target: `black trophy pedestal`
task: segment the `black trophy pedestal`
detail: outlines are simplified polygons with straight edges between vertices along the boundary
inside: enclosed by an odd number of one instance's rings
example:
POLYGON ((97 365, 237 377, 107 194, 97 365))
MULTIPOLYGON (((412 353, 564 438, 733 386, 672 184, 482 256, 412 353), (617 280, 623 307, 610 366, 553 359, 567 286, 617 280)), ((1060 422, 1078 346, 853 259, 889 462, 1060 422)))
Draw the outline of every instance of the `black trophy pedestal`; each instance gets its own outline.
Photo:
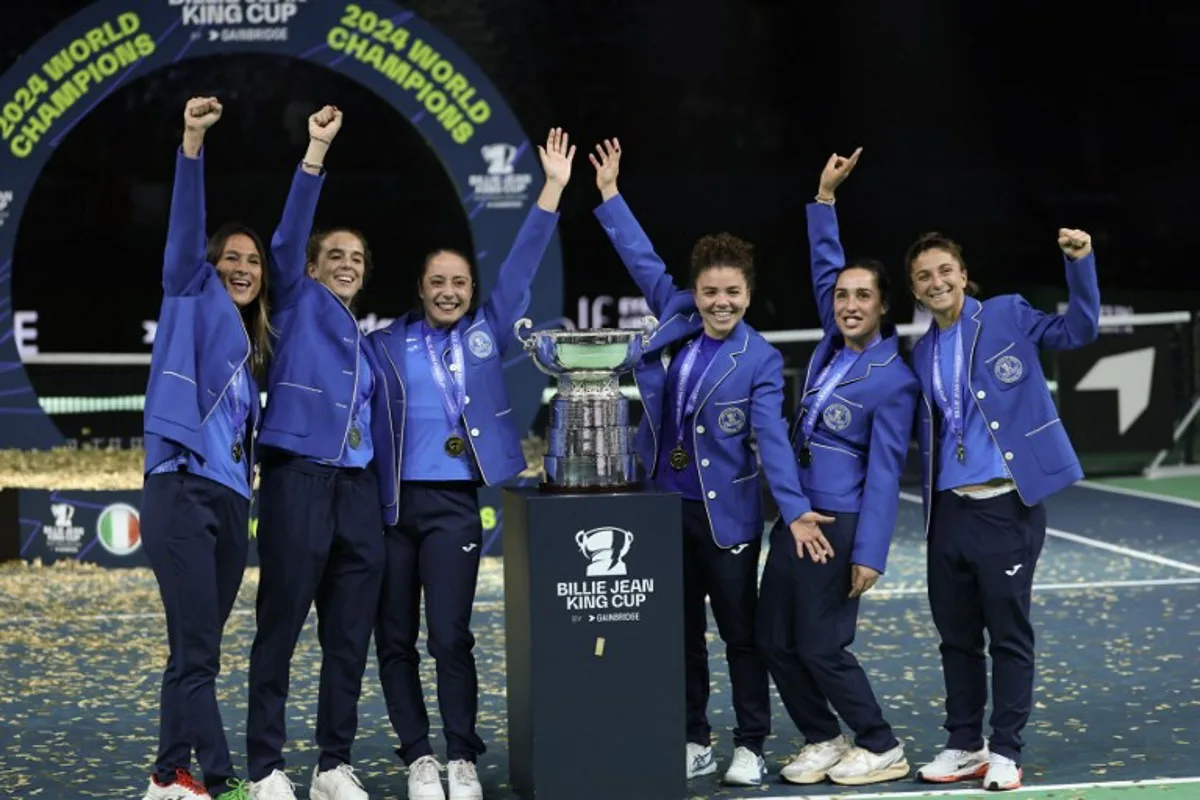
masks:
POLYGON ((525 800, 672 800, 686 797, 681 506, 678 494, 648 492, 615 494, 546 494, 535 490, 504 490, 504 550, 510 783, 525 800))

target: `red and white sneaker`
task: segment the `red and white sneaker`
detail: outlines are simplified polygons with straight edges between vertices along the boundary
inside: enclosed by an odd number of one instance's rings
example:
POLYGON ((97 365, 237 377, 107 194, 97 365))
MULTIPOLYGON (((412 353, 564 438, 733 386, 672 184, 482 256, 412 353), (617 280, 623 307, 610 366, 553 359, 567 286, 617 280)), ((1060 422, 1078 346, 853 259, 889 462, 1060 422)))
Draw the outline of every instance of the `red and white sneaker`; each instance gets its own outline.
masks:
POLYGON ((155 775, 151 777, 150 784, 142 800, 211 800, 210 796, 203 784, 195 780, 188 770, 179 767, 170 783, 160 784, 155 775))
POLYGON ((999 754, 992 753, 989 758, 987 771, 982 783, 986 790, 997 791, 1013 790, 1022 787, 1022 769, 1015 761, 999 754))
POLYGON ((987 773, 989 764, 989 753, 986 744, 983 749, 976 751, 949 749, 944 750, 937 755, 932 762, 920 768, 916 776, 922 781, 934 783, 950 783, 981 778, 987 773))

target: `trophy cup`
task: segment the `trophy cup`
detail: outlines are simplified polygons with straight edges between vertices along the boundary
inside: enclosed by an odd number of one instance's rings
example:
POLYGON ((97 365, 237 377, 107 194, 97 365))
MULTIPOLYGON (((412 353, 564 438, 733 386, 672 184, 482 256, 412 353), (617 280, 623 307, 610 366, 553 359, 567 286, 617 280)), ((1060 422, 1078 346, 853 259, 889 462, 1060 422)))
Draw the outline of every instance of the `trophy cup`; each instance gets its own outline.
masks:
POLYGON ((637 363, 657 321, 648 316, 644 329, 549 330, 522 332, 533 327, 529 318, 516 321, 513 332, 540 371, 556 379, 556 395, 550 400, 543 492, 626 491, 636 489, 642 479, 633 447, 627 400, 620 390, 619 377, 637 363))

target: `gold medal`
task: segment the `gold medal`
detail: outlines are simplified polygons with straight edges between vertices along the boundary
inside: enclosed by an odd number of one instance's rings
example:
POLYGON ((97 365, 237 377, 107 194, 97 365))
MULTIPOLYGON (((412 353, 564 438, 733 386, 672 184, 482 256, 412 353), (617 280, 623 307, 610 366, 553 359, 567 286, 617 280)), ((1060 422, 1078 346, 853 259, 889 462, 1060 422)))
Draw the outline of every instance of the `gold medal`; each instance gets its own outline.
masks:
POLYGON ((465 440, 461 437, 456 435, 452 435, 445 441, 445 450, 451 457, 456 457, 462 454, 465 450, 465 440))
POLYGON ((236 441, 232 447, 232 457, 235 463, 240 463, 243 457, 243 447, 241 441, 236 441))
POLYGON ((670 453, 669 463, 672 468, 678 471, 683 470, 688 464, 690 459, 688 454, 681 445, 677 445, 670 453))
POLYGON ((799 456, 799 462, 802 466, 807 467, 811 465, 812 459, 811 450, 806 446, 801 449, 799 456))
POLYGON ((347 440, 351 448, 356 448, 360 445, 362 438, 360 430, 356 426, 352 426, 348 434, 347 440))

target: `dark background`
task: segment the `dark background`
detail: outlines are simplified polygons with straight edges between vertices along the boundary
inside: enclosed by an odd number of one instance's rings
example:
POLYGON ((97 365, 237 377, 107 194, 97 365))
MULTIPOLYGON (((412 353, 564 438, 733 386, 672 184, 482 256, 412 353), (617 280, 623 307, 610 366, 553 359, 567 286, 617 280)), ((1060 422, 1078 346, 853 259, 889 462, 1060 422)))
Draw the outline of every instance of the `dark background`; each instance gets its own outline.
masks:
MULTIPOLYGON (((883 259, 894 270, 895 321, 912 319, 899 259, 919 232, 937 228, 958 239, 985 294, 1063 286, 1054 233, 1059 226, 1081 227, 1094 234, 1104 302, 1132 302, 1138 311, 1197 308, 1200 272, 1195 266, 1198 64, 1199 9, 1156 3, 1101 6, 1070 3, 878 2, 809 3, 756 0, 620 3, 577 0, 422 0, 403 4, 447 34, 490 76, 534 142, 561 124, 582 147, 618 135, 625 151, 620 187, 676 276, 683 279, 692 242, 701 234, 726 229, 755 243, 760 284, 747 319, 761 330, 817 326, 808 285, 803 213, 828 153, 866 147, 860 166, 838 195, 846 250, 883 259)), ((327 101, 346 110, 346 125, 331 153, 317 224, 347 223, 366 231, 379 266, 362 311, 393 316, 411 303, 415 269, 425 251, 445 245, 471 250, 461 207, 432 150, 404 119, 349 79, 303 62, 259 55, 188 61, 130 82, 85 118, 54 152, 22 218, 15 251, 14 308, 39 310, 40 351, 144 352, 137 321, 156 317, 168 201, 182 106, 191 94, 217 94, 227 112, 208 140, 209 224, 236 217, 270 235, 306 138, 305 117, 327 101)), ((590 212, 598 201, 592 169, 580 152, 560 226, 565 268, 564 313, 574 318, 577 296, 638 294, 590 212)), ((84 3, 66 0, 8 0, 0 13, 0 70, 84 3)))

